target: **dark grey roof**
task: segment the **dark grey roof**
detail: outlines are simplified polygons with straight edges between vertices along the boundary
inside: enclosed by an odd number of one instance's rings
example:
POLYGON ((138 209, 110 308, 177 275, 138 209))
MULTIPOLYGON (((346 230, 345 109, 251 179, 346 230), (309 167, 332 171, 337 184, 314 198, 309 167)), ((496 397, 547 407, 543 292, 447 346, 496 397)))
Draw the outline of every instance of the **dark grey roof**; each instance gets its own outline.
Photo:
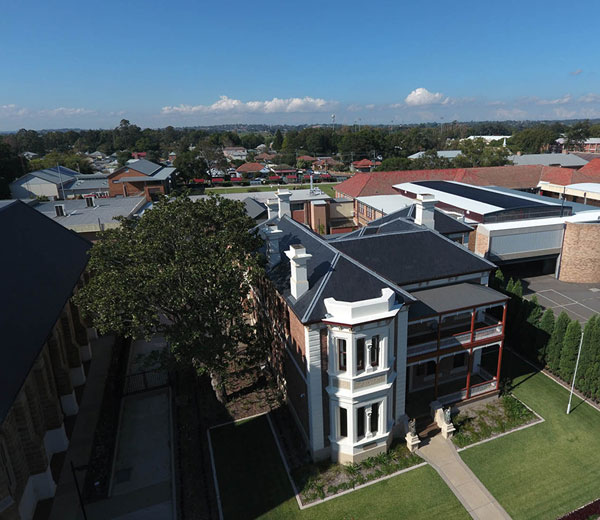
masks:
MULTIPOLYGON (((445 181, 418 181, 413 184, 422 186, 480 202, 505 209, 513 209, 529 207, 542 207, 547 204, 537 201, 524 199, 520 197, 514 197, 507 194, 499 193, 485 189, 485 188, 458 183, 445 181)), ((548 204, 556 205, 556 201, 548 204)))
POLYGON ((261 203, 250 197, 248 197, 242 201, 244 203, 246 212, 248 216, 249 216, 253 219, 257 219, 263 216, 267 213, 267 209, 265 205, 261 203))
POLYGON ((152 162, 145 159, 138 159, 138 160, 128 163, 124 166, 149 176, 151 176, 160 169, 162 168, 162 166, 152 162))
POLYGON ((381 289, 389 288, 396 292, 397 303, 409 303, 414 300, 411 296, 393 283, 335 249, 321 237, 302 225, 287 217, 269 220, 284 232, 279 244, 281 260, 268 274, 280 293, 284 296, 295 313, 303 323, 318 321, 325 317, 326 311, 323 300, 329 297, 352 302, 381 296, 381 289), (312 256, 307 265, 309 285, 309 290, 296 301, 290 294, 290 261, 284 253, 292 244, 302 244, 312 256))
POLYGON ((419 230, 385 234, 379 234, 357 238, 345 238, 330 242, 331 245, 386 278, 401 286, 429 280, 433 280, 471 273, 489 271, 496 266, 492 263, 477 256, 462 246, 455 243, 435 232, 421 227, 419 230))
POLYGON ((3 293, 0 304, 0 423, 4 419, 20 390, 30 370, 60 315, 88 261, 87 251, 92 246, 87 240, 57 223, 20 201, 0 202, 0 228, 2 232, 2 253, 0 257, 0 270, 3 274, 3 293))
POLYGON ((410 292, 418 301, 412 305, 409 311, 409 320, 413 320, 457 310, 483 306, 483 305, 507 301, 509 297, 495 290, 483 285, 471 283, 461 283, 439 287, 410 292))
POLYGON ((77 178, 80 174, 77 172, 63 166, 57 166, 55 167, 30 172, 25 175, 30 175, 58 185, 62 182, 63 185, 66 189, 70 182, 77 178))

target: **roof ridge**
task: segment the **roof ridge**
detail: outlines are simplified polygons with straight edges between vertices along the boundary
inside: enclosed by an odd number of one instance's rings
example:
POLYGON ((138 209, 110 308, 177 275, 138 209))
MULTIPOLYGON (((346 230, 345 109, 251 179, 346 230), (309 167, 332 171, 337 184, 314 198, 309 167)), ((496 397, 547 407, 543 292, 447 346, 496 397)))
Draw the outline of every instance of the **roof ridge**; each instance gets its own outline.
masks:
MULTIPOLYGON (((415 225, 415 229, 405 230, 399 230, 388 233, 387 232, 385 236, 405 234, 414 233, 419 233, 428 231, 432 230, 416 227, 419 226, 412 222, 410 223, 415 225)), ((383 236, 376 233, 375 234, 367 235, 359 237, 344 237, 340 239, 335 241, 336 242, 352 241, 353 240, 364 239, 379 238, 383 236)), ((378 227, 383 227, 384 224, 378 227)))
POLYGON ((312 299, 303 316, 300 322, 304 322, 308 320, 322 293, 325 287, 332 275, 334 271, 338 261, 340 257, 339 251, 334 257, 331 263, 330 267, 328 271, 321 281, 321 284, 315 292, 312 299))

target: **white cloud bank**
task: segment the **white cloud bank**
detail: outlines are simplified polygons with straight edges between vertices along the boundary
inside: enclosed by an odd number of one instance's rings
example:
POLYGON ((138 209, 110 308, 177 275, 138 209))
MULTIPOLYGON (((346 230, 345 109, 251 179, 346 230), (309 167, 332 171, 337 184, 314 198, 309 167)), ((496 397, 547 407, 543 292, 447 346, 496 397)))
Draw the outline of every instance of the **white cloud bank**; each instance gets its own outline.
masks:
POLYGON ((306 97, 302 98, 274 98, 270 100, 262 101, 251 101, 245 102, 225 96, 221 96, 218 101, 210 105, 190 105, 166 106, 162 108, 161 114, 178 114, 182 115, 189 114, 250 113, 263 113, 267 114, 282 113, 307 113, 328 111, 336 106, 338 102, 330 101, 319 98, 306 97))
POLYGON ((439 104, 446 104, 451 100, 442 93, 433 93, 429 91, 425 88, 420 87, 412 91, 405 99, 405 103, 410 106, 419 106, 439 104))
POLYGON ((8 104, 4 105, 0 105, 0 116, 9 118, 42 117, 62 117, 81 116, 95 114, 96 111, 88 109, 80 108, 60 107, 52 109, 31 109, 18 106, 14 104, 8 104))

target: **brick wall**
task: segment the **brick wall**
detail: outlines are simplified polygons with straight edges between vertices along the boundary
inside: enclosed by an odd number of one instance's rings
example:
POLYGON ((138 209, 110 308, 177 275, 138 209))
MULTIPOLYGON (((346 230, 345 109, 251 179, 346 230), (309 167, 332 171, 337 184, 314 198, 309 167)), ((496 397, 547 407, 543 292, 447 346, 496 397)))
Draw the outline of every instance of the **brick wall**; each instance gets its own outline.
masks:
POLYGON ((485 257, 489 250, 489 235, 485 235, 480 232, 475 233, 471 232, 469 239, 469 245, 470 247, 472 235, 476 234, 475 237, 474 252, 481 257, 485 257))
POLYGON ((566 225, 563 243, 559 276, 560 281, 580 283, 600 283, 600 224, 590 223, 567 223, 566 225))

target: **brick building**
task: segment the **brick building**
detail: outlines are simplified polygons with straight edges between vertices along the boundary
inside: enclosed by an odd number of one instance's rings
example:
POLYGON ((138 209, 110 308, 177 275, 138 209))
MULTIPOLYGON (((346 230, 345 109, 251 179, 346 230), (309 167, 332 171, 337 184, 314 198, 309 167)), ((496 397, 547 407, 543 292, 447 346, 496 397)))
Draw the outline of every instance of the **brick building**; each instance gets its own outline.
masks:
POLYGON ((53 456, 66 450, 69 443, 64 418, 78 413, 78 403, 74 388, 85 384, 86 377, 82 363, 91 358, 88 332, 71 298, 81 284, 88 257, 89 242, 75 233, 63 227, 20 201, 0 201, 0 226, 3 230, 0 268, 4 274, 4 296, 0 305, 0 329, 2 333, 0 344, 0 518, 8 520, 33 518, 37 502, 53 496, 57 487, 50 468, 53 456))
POLYGON ((394 216, 350 234, 326 240, 292 218, 287 198, 279 196, 279 211, 258 228, 266 240, 267 277, 256 289, 258 308, 256 319, 261 329, 271 331, 273 339, 272 361, 291 412, 314 459, 331 459, 345 463, 359 461, 387 450, 393 438, 407 433, 408 420, 429 414, 429 405, 439 406, 497 394, 503 346, 507 297, 487 287, 490 272, 496 266, 435 231, 433 210, 422 198, 417 204, 415 222, 403 216, 394 216))
POLYGON ((177 170, 171 167, 164 167, 144 159, 140 159, 131 162, 116 170, 108 176, 109 190, 110 197, 121 196, 126 197, 144 195, 148 201, 158 194, 168 194, 173 186, 177 170))

